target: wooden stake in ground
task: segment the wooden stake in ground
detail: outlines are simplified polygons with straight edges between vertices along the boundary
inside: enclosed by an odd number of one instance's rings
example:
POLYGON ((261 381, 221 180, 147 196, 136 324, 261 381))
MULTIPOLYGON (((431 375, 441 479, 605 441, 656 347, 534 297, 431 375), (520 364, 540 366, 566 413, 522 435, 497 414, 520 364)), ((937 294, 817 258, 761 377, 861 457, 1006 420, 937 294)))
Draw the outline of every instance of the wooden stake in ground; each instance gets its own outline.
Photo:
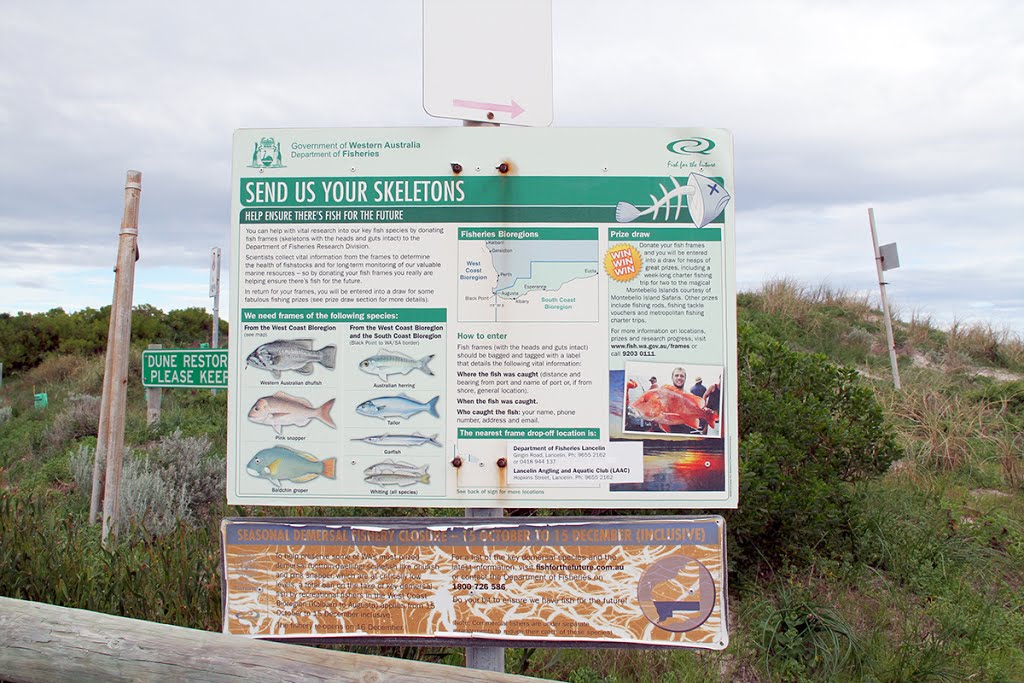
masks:
POLYGON ((103 501, 103 516, 102 539, 105 546, 111 533, 116 539, 119 516, 119 504, 123 457, 125 416, 135 263, 137 256, 138 218, 141 189, 141 172, 128 170, 125 188, 124 211, 120 230, 113 305, 111 310, 110 333, 108 339, 106 371, 101 409, 100 423, 107 426, 106 440, 97 444, 97 458, 104 447, 106 459, 106 471, 103 501))

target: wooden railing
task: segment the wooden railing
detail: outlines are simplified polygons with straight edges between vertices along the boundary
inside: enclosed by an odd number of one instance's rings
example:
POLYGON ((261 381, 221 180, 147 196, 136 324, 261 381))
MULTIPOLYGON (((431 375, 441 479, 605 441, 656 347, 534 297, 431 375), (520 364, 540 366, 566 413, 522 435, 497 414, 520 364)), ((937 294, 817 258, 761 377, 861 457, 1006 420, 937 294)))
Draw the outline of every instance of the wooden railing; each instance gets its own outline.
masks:
POLYGON ((92 612, 0 597, 0 679, 14 683, 106 681, 186 681, 252 683, 267 681, 382 683, 393 681, 461 683, 523 683, 540 679, 394 658, 349 653, 231 636, 92 612))

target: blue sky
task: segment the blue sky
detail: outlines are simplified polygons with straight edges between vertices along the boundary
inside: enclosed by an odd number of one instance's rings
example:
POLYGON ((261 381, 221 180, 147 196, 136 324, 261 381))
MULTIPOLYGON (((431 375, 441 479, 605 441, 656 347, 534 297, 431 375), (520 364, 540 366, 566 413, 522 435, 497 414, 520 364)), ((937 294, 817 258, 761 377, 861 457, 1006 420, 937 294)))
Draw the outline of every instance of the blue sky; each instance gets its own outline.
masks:
MULTIPOLYGON (((889 294, 904 319, 919 313, 939 322, 980 320, 1024 335, 1024 232, 1018 228, 1024 205, 1024 40, 1024 4, 1007 2, 705 3, 553 0, 554 126, 706 126, 732 129, 736 151, 737 271, 741 290, 780 277, 878 297, 866 210, 874 206, 881 243, 898 242, 902 268, 888 272, 889 294)), ((5 163, 0 167, 1 309, 10 312, 99 307, 110 303, 125 171, 136 167, 144 175, 135 302, 170 308, 209 306, 208 269, 210 248, 223 247, 227 284, 231 134, 238 127, 455 126, 422 110, 421 5, 418 0, 219 4, 187 1, 169 5, 45 2, 6 4, 0 34, 0 119, 5 163)))

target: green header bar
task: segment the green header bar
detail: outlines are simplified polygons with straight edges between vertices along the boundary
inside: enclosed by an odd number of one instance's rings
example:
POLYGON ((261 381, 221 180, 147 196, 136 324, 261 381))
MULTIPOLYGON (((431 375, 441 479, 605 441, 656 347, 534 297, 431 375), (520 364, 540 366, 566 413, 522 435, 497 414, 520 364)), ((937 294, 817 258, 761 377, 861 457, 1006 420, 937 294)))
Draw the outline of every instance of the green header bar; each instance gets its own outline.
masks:
POLYGON ((689 241, 718 242, 722 241, 721 229, 709 227, 701 228, 645 228, 623 227, 621 228, 608 228, 608 237, 610 241, 670 241, 674 242, 689 241))
POLYGON ((508 439, 512 440, 535 439, 539 440, 546 439, 600 439, 600 430, 596 428, 466 428, 459 427, 457 436, 461 439, 508 439))
POLYGON ((227 388, 228 362, 228 349, 201 350, 197 349, 155 349, 142 351, 142 382, 144 387, 178 388, 227 388))
MULTIPOLYGON (((448 176, 430 177, 377 177, 355 178, 317 177, 281 178, 248 177, 240 179, 241 224, 434 222, 493 223, 616 223, 616 206, 623 201, 642 211, 649 208, 675 186, 669 176, 594 177, 590 176, 511 176, 455 178, 448 176)), ((657 211, 637 217, 630 225, 655 222, 692 223, 685 197, 673 197, 657 211)), ((687 183, 686 175, 675 178, 681 186, 687 183)), ((718 216, 712 223, 724 223, 724 216, 718 216)))
POLYGON ((598 237, 598 228, 539 228, 519 229, 497 228, 460 228, 458 236, 459 240, 556 240, 583 240, 596 241, 598 237))
POLYGON ((385 309, 342 309, 338 308, 302 309, 253 308, 241 310, 241 323, 285 323, 308 324, 308 329, 315 330, 317 324, 344 323, 393 323, 422 322, 445 323, 448 309, 440 308, 406 309, 401 308, 385 309))

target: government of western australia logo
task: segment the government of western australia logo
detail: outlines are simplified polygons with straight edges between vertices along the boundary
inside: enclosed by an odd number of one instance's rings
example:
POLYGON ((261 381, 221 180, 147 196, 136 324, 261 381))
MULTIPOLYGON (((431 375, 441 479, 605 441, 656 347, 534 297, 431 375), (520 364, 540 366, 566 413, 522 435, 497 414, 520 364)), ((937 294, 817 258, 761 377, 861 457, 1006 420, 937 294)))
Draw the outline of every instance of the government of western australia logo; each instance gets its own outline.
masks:
POLYGON ((254 147, 251 164, 247 167, 254 168, 283 168, 281 149, 281 143, 272 137, 264 137, 254 143, 254 147))

